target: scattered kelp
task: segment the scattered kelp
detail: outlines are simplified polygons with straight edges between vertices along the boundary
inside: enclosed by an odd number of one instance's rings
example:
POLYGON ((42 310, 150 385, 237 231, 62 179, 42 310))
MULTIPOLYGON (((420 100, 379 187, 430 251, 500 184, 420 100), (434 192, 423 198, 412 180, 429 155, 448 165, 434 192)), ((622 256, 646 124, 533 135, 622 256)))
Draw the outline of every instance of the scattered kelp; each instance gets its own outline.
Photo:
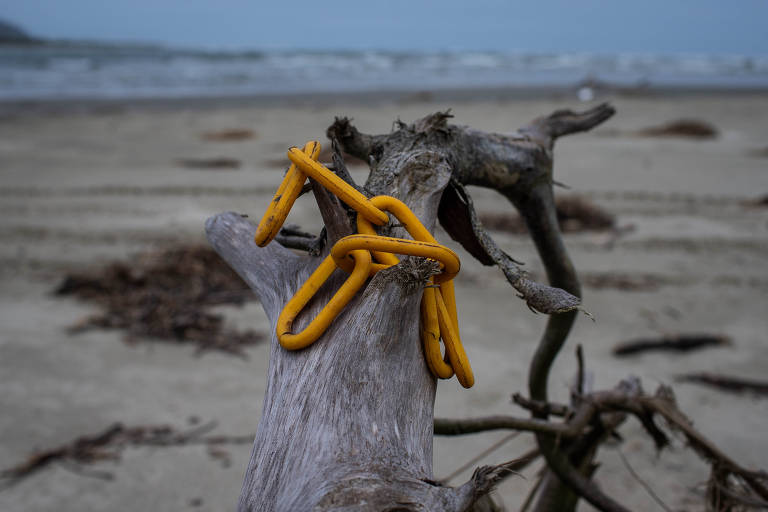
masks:
POLYGON ((203 140, 215 142, 233 142, 254 139, 256 138, 256 133, 250 129, 244 129, 237 128, 233 129, 228 129, 203 133, 202 136, 203 140))
POLYGON ((628 356, 650 351, 659 351, 688 352, 714 346, 717 347, 728 346, 732 344, 730 338, 720 335, 696 334, 680 334, 676 335, 669 335, 658 338, 648 339, 637 339, 624 342, 617 344, 613 349, 614 356, 628 356))
MULTIPOLYGON (((556 211, 561 230, 566 233, 575 233, 589 231, 595 232, 613 230, 616 225, 616 220, 613 215, 582 197, 576 196, 562 196, 556 198, 556 211)), ((524 234, 528 232, 524 222, 520 216, 514 213, 497 213, 485 212, 478 215, 483 226, 491 230, 507 232, 517 234, 524 234)))
MULTIPOLYGON (((283 156, 277 158, 264 160, 263 164, 267 167, 272 168, 287 169, 291 164, 291 162, 284 153, 283 156)), ((330 143, 326 143, 319 154, 318 161, 322 163, 329 164, 333 162, 333 152, 330 143)), ((341 153, 345 164, 350 167, 359 166, 367 166, 367 163, 363 160, 347 153, 341 153)), ((286 144, 285 151, 287 152, 290 146, 286 144)))
POLYGON ((751 207, 759 208, 763 208, 768 207, 768 193, 759 197, 752 199, 746 200, 743 202, 744 206, 751 207))
POLYGON ((177 165, 188 169, 219 170, 240 169, 242 163, 237 159, 222 157, 215 158, 187 159, 177 159, 177 165))
POLYGON ((226 328, 223 316, 206 311, 211 306, 222 304, 240 304, 256 298, 238 275, 210 248, 202 246, 183 246, 162 251, 142 254, 130 262, 117 262, 91 272, 69 274, 54 291, 58 295, 70 295, 101 306, 102 313, 87 317, 70 329, 74 332, 96 327, 125 329, 128 335, 126 339, 130 342, 149 339, 179 343, 193 343, 200 351, 219 350, 242 355, 242 347, 258 342, 263 336, 251 330, 241 332, 226 328))
POLYGON ((679 119, 661 125, 649 127, 642 129, 637 132, 638 135, 652 137, 673 137, 699 139, 715 139, 718 135, 718 130, 710 123, 703 121, 691 119, 679 119))
POLYGON ((612 289, 624 291, 654 291, 665 285, 679 284, 679 280, 672 279, 659 274, 637 273, 606 272, 589 272, 580 274, 579 278, 583 285, 588 288, 600 290, 605 289, 612 289))
POLYGON ((71 441, 53 448, 34 452, 22 462, 12 467, 0 471, 0 483, 13 484, 42 470, 55 463, 59 463, 84 475, 109 480, 113 479, 112 473, 103 472, 83 472, 79 467, 107 460, 118 461, 122 451, 130 447, 150 446, 155 447, 171 447, 191 445, 204 445, 208 447, 209 456, 220 461, 224 456, 222 450, 216 446, 239 444, 251 444, 254 438, 254 434, 234 436, 207 435, 217 426, 215 421, 183 430, 167 425, 143 425, 127 427, 120 423, 116 423, 95 434, 80 436, 71 441))
POLYGON ((743 393, 747 392, 759 395, 768 396, 768 381, 763 381, 703 372, 680 375, 677 378, 678 381, 702 384, 722 390, 737 393, 743 393))
POLYGON ((598 231, 605 231, 615 228, 615 217, 605 210, 597 206, 593 203, 583 198, 576 196, 565 196, 556 199, 556 208, 557 216, 561 229, 565 232, 598 231))
POLYGON ((747 153, 749 156, 757 158, 768 158, 768 146, 764 146, 764 147, 753 149, 748 150, 747 153))

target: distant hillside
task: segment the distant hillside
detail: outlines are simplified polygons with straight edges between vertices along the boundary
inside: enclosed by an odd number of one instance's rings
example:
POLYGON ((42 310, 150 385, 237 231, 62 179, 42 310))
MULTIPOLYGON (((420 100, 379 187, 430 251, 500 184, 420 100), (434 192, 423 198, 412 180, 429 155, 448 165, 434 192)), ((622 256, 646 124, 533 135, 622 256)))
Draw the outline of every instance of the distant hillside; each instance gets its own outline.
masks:
POLYGON ((21 28, 9 22, 0 19, 0 44, 28 44, 41 42, 40 40, 29 35, 21 28))

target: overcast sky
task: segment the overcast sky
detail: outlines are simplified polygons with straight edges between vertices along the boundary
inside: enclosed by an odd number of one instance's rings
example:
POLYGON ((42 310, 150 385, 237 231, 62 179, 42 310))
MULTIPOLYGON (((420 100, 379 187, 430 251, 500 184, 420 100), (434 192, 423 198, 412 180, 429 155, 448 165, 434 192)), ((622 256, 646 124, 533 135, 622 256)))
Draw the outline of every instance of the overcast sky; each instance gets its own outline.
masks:
POLYGON ((0 0, 0 17, 19 25, 31 33, 42 37, 154 42, 172 45, 218 48, 387 49, 392 50, 485 50, 541 52, 726 53, 768 56, 768 0, 583 0, 538 0, 521 2, 485 0, 352 0, 313 2, 298 0, 261 1, 247 0, 0 0))

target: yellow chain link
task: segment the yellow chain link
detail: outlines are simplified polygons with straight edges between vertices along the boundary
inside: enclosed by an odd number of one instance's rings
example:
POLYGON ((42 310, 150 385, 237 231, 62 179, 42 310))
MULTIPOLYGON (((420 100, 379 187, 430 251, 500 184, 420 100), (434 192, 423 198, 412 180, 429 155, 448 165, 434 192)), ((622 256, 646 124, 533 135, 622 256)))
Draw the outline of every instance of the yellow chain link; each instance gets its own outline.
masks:
MULTIPOLYGON (((255 237, 255 242, 259 247, 263 247, 270 243, 278 233, 295 201, 298 197, 306 179, 306 175, 296 168, 296 164, 292 164, 285 176, 259 224, 255 237)), ((303 150, 313 161, 318 159, 321 147, 318 142, 311 141, 305 145, 303 150)))
POLYGON ((258 227, 254 239, 258 246, 266 246, 278 233, 307 178, 311 177, 334 194, 358 213, 357 226, 360 234, 344 237, 334 244, 330 253, 285 306, 278 319, 276 333, 281 346, 289 350, 296 350, 307 347, 319 338, 367 280, 377 272, 400 262, 395 254, 425 257, 439 262, 441 272, 432 277, 422 296, 420 332, 427 364, 433 374, 438 378, 447 379, 455 375, 462 386, 469 389, 474 383, 474 377, 459 335, 453 279, 460 269, 460 261, 456 254, 439 243, 405 204, 392 196, 379 196, 369 199, 317 161, 320 151, 320 143, 310 140, 302 150, 291 148, 287 154, 292 163, 258 227), (306 328, 299 333, 291 333, 292 322, 338 266, 351 275, 306 328), (413 240, 379 236, 373 225, 385 225, 390 221, 387 212, 391 213, 411 236, 413 240), (445 357, 441 353, 439 343, 441 337, 445 346, 445 357))

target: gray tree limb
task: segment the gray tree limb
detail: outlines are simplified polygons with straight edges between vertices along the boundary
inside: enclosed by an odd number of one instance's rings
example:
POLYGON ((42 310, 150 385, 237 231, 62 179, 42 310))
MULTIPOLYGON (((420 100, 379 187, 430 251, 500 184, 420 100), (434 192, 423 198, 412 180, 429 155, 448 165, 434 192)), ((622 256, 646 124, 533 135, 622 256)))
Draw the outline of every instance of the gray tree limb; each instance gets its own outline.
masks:
POLYGON ((250 288, 254 291, 269 317, 276 319, 287 297, 291 296, 294 290, 291 284, 290 274, 291 268, 301 266, 301 259, 291 251, 278 244, 271 244, 263 248, 257 247, 253 240, 256 229, 245 217, 233 212, 226 212, 207 219, 205 227, 207 238, 216 252, 239 274, 250 288))
MULTIPOLYGON (((403 258, 401 264, 378 273, 344 310, 315 344, 294 353, 281 349, 273 333, 264 406, 239 504, 240 510, 428 510, 461 511, 467 509, 511 470, 505 465, 478 470, 470 481, 455 489, 434 484, 432 472, 433 409, 436 383, 425 364, 418 332, 420 296, 434 265, 421 258, 403 258)), ((404 201, 431 231, 434 227, 443 193, 450 181, 495 188, 518 203, 542 183, 551 188, 551 143, 564 130, 553 128, 564 119, 536 125, 536 133, 511 135, 489 134, 447 124, 449 113, 437 113, 410 124, 399 123, 391 134, 371 136, 360 133, 347 119, 338 119, 328 130, 329 138, 336 138, 344 151, 370 162, 371 170, 364 189, 370 195, 390 194, 404 201)), ((237 214, 222 214, 209 219, 206 232, 213 246, 257 293, 274 328, 280 309, 319 264, 319 258, 296 255, 274 242, 262 250, 253 243, 254 226, 237 214)), ((331 243, 352 229, 352 220, 342 205, 313 186, 331 243)), ((303 330, 347 276, 338 269, 294 322, 294 333, 303 330)), ((543 312, 549 305, 545 287, 540 301, 518 281, 529 304, 543 312)), ((471 231, 488 254, 495 246, 477 225, 471 231)), ((511 258, 496 256, 493 263, 507 265, 509 274, 519 276, 511 258)), ((404 236, 402 228, 393 223, 380 229, 381 234, 404 236)), ((542 250, 556 247, 558 232, 536 245, 542 250)), ((531 203, 538 213, 552 205, 540 200, 531 203)), ((534 228, 531 235, 545 237, 534 228)), ((551 318, 568 318, 569 312, 551 318)))

